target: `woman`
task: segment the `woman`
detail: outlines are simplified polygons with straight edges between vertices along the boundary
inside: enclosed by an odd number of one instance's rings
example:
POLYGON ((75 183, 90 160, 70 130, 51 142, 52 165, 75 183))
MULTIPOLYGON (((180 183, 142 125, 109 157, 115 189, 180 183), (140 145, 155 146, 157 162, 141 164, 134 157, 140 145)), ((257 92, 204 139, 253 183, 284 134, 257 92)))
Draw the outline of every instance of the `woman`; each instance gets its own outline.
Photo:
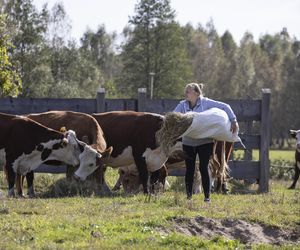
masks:
MULTIPOLYGON (((204 202, 210 202, 210 176, 208 170, 208 166, 210 158, 212 154, 213 148, 213 139, 209 138, 203 139, 195 139, 188 137, 183 137, 182 139, 183 147, 183 151, 187 154, 187 159, 185 160, 186 168, 186 173, 185 178, 187 198, 190 199, 192 198, 192 192, 194 176, 196 158, 197 154, 199 158, 199 167, 201 175, 202 180, 202 184, 204 192, 204 202)), ((230 130, 233 134, 237 131, 238 127, 237 119, 230 106, 227 104, 204 97, 202 93, 203 85, 204 84, 190 83, 186 85, 184 92, 185 94, 185 100, 182 100, 177 106, 174 111, 175 112, 185 113, 190 112, 202 112, 211 108, 218 108, 224 110, 227 114, 231 122, 231 126, 230 130)))

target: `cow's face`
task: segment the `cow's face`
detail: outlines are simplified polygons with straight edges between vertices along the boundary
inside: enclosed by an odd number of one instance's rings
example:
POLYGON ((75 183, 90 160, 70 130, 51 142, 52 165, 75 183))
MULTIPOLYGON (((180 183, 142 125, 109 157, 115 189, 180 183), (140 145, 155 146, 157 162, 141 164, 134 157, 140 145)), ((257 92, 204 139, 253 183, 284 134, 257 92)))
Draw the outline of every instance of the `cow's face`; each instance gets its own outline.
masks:
POLYGON ((290 135, 294 138, 296 139, 296 146, 299 151, 300 149, 300 130, 290 130, 290 135))
POLYGON ((43 146, 45 146, 43 150, 42 151, 41 157, 42 161, 53 160, 58 160, 66 164, 67 164, 75 166, 79 164, 79 154, 80 152, 77 144, 71 143, 66 137, 58 142, 49 147, 47 144, 43 146))
POLYGON ((173 153, 178 150, 182 150, 182 143, 181 141, 177 141, 169 148, 168 155, 162 150, 161 146, 153 150, 152 150, 149 148, 147 148, 143 155, 145 158, 147 166, 148 171, 153 172, 159 169, 164 165, 167 160, 168 157, 173 153))
POLYGON ((135 193, 139 192, 140 185, 141 185, 138 171, 136 166, 134 164, 131 165, 126 167, 122 167, 119 169, 119 173, 122 185, 125 192, 126 193, 135 193))
POLYGON ((79 143, 82 148, 82 152, 79 156, 80 161, 80 165, 79 167, 74 174, 75 178, 83 181, 84 180, 99 167, 101 163, 100 159, 103 158, 101 157, 103 156, 90 146, 86 144, 83 142, 79 142, 79 143))

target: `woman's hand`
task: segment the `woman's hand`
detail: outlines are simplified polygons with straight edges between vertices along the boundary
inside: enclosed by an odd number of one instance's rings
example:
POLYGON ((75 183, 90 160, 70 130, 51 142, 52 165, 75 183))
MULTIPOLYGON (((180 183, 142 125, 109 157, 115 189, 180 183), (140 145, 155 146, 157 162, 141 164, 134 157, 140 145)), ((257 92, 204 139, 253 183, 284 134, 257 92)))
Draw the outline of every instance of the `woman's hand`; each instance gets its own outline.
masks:
POLYGON ((237 122, 238 121, 233 121, 231 122, 231 126, 230 130, 233 134, 237 132, 239 128, 239 126, 237 122))

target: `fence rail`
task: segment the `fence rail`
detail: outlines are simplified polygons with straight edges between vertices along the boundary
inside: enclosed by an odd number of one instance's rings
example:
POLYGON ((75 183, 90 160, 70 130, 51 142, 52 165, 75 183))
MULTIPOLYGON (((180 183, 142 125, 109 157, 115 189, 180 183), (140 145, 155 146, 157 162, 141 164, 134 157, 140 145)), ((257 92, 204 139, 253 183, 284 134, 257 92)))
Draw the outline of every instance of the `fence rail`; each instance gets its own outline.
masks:
MULTIPOLYGON (((266 192, 270 189, 268 185, 269 179, 269 170, 270 166, 269 159, 270 125, 270 98, 271 94, 269 89, 262 89, 262 98, 254 100, 249 99, 241 100, 222 100, 231 106, 237 117, 239 123, 246 123, 245 131, 241 131, 240 136, 247 149, 243 161, 230 161, 230 175, 235 178, 242 179, 259 179, 259 192, 266 192), (260 134, 252 134, 253 122, 260 122, 260 134), (252 161, 252 149, 259 149, 259 161, 252 161)), ((152 100, 146 98, 146 90, 143 88, 138 90, 138 99, 105 99, 105 90, 100 88, 95 99, 84 99, 80 98, 64 99, 36 98, 0 98, 0 112, 20 115, 24 114, 44 112, 51 110, 69 110, 91 114, 118 110, 129 110, 158 113, 163 114, 173 110, 178 103, 179 100, 170 99, 152 100)), ((52 173, 61 173, 65 172, 65 168, 42 165, 35 172, 52 173)), ((184 175, 185 168, 173 174, 175 175, 184 175)), ((241 149, 241 145, 236 142, 235 149, 241 149)))

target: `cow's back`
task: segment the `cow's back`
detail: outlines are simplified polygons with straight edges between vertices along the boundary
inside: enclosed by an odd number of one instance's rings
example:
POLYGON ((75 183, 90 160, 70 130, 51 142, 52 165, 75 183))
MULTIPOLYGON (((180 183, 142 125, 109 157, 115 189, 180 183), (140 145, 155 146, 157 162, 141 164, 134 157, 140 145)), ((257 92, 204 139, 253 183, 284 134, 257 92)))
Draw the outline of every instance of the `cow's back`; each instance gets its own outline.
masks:
POLYGON ((46 142, 50 139, 62 139, 63 135, 40 124, 32 120, 22 116, 17 116, 4 114, 0 114, 0 148, 5 148, 6 153, 8 158, 14 159, 21 154, 29 154, 39 143, 46 142))
POLYGON ((106 141, 109 146, 113 146, 114 149, 111 156, 115 157, 123 152, 126 147, 131 146, 136 153, 142 153, 148 148, 152 149, 156 147, 156 141, 155 134, 161 127, 163 120, 162 116, 150 113, 139 112, 129 111, 115 111, 111 112, 101 113, 91 115, 98 121, 98 122, 103 130, 106 141))
POLYGON ((75 131, 77 136, 81 141, 84 137, 84 141, 91 145, 92 143, 96 148, 99 152, 103 152, 106 148, 106 143, 103 136, 103 132, 97 121, 91 116, 87 114, 83 113, 68 111, 49 111, 43 113, 35 114, 31 114, 27 115, 27 117, 46 126, 55 130, 60 130, 63 126, 68 130, 70 129, 75 131), (85 138, 86 136, 89 138, 85 138))

